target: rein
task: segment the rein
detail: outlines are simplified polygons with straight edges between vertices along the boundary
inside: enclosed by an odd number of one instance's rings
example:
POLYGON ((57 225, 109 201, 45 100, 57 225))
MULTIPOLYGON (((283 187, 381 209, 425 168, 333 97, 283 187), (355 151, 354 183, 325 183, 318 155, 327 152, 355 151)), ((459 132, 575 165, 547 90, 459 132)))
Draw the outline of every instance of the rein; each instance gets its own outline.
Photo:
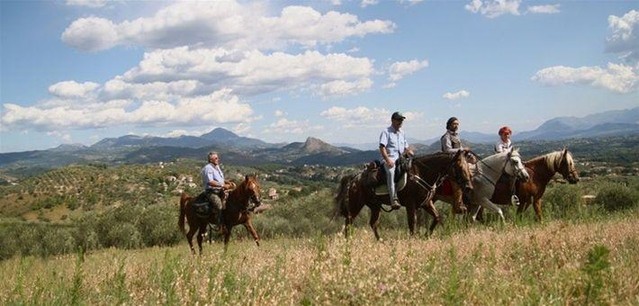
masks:
MULTIPOLYGON (((410 179, 414 181, 417 185, 421 187, 428 192, 426 199, 422 202, 426 202, 432 200, 437 188, 442 185, 444 181, 448 175, 447 174, 443 175, 440 173, 438 173, 437 177, 432 185, 422 178, 415 174, 411 174, 410 179)), ((448 166, 444 172, 447 173, 452 167, 455 161, 454 157, 448 165, 448 166)), ((418 163, 427 168, 430 168, 425 163, 415 160, 416 163, 418 163)))

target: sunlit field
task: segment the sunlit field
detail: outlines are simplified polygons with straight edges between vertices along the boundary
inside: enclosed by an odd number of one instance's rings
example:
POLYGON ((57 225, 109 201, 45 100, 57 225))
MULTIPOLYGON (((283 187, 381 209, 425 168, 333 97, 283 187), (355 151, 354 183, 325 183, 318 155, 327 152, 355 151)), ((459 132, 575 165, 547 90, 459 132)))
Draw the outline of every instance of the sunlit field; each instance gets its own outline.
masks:
POLYGON ((385 230, 383 242, 376 242, 369 230, 357 228, 349 239, 337 235, 308 238, 274 238, 265 240, 259 248, 249 239, 233 239, 226 253, 220 243, 205 244, 203 256, 192 255, 185 243, 172 247, 131 250, 107 249, 85 254, 78 253, 54 257, 16 257, 0 262, 0 304, 63 304, 112 305, 116 304, 225 305, 370 305, 389 304, 412 305, 438 304, 455 305, 541 305, 592 304, 639 305, 639 226, 637 211, 597 221, 585 221, 573 224, 567 221, 553 221, 533 226, 501 225, 476 225, 448 236, 410 237, 403 231, 385 230))

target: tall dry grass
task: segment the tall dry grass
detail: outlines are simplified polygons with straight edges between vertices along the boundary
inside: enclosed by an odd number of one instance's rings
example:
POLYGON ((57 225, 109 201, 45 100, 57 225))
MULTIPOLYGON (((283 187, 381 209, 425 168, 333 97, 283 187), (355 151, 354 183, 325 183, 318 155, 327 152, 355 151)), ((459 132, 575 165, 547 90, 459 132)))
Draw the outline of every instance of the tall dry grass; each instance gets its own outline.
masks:
POLYGON ((233 240, 226 254, 220 244, 205 245, 203 256, 191 256, 185 243, 175 247, 134 250, 107 249, 88 254, 67 255, 45 259, 37 257, 15 257, 0 263, 0 304, 66 304, 111 305, 119 304, 224 305, 442 305, 539 305, 592 304, 637 305, 639 301, 639 225, 636 212, 609 219, 578 224, 556 221, 536 226, 520 227, 511 224, 494 228, 475 226, 453 235, 437 238, 407 237, 401 232, 387 231, 385 242, 376 242, 368 230, 356 229, 352 237, 318 235, 313 238, 264 240, 262 247, 256 247, 251 240, 233 240))

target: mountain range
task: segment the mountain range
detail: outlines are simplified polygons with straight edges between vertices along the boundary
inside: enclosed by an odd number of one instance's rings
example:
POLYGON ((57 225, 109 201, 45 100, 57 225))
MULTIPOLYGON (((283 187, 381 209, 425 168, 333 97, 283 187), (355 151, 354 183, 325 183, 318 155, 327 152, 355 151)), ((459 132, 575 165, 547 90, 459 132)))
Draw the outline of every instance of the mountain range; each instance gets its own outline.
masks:
MULTIPOLYGON (((285 144, 271 144, 258 139, 243 137, 222 128, 217 128, 200 136, 184 136, 169 138, 148 136, 144 137, 128 135, 116 138, 106 138, 90 146, 78 145, 62 145, 53 149, 0 154, 0 169, 8 170, 35 171, 59 167, 75 163, 100 163, 111 164, 134 163, 145 163, 174 160, 180 158, 204 159, 206 153, 213 150, 221 153, 223 162, 241 165, 255 165, 271 163, 299 165, 303 164, 352 165, 379 158, 375 143, 371 143, 368 150, 347 144, 332 145, 311 136, 304 142, 296 142, 285 144)), ((632 109, 602 112, 579 118, 575 117, 559 117, 546 121, 535 130, 517 133, 512 136, 517 142, 528 141, 545 141, 622 135, 639 134, 639 106, 632 109)), ((462 134, 463 141, 472 145, 474 151, 489 153, 493 144, 496 140, 496 135, 465 131, 462 134)), ((439 150, 439 138, 427 140, 408 139, 419 153, 431 153, 439 150)))

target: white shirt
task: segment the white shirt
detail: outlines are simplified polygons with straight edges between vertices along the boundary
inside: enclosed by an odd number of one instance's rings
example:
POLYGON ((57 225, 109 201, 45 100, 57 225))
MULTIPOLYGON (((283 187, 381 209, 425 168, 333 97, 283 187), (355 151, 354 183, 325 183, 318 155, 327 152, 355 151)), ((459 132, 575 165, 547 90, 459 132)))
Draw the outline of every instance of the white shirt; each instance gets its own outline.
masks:
POLYGON ((509 138, 507 142, 502 142, 501 140, 495 145, 494 149, 496 153, 500 153, 511 149, 512 148, 512 144, 510 139, 509 138))

